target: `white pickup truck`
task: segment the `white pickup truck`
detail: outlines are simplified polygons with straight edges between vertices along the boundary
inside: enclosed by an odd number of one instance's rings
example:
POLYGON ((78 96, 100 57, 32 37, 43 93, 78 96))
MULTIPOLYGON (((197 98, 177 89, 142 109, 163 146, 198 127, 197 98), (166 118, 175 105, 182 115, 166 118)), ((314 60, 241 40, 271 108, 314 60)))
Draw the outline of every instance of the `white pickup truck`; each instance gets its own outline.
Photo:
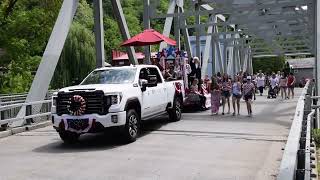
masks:
POLYGON ((108 67, 97 69, 92 72, 77 86, 67 87, 60 90, 52 96, 52 119, 53 125, 64 142, 71 143, 77 141, 80 135, 86 133, 95 133, 107 130, 109 127, 118 128, 126 141, 131 142, 135 141, 139 133, 140 129, 141 121, 151 119, 168 113, 170 121, 177 121, 181 119, 181 114, 184 92, 184 88, 181 88, 183 81, 174 81, 166 82, 158 68, 152 65, 134 65, 136 66, 116 67, 108 67))

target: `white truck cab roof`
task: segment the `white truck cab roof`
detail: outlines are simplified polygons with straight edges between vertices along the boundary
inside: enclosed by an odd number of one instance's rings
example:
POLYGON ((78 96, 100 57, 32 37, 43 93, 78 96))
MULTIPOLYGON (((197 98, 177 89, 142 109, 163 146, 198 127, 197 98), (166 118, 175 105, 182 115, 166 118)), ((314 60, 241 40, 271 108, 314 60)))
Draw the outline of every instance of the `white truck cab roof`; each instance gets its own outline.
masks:
POLYGON ((157 68, 157 66, 153 65, 132 65, 128 66, 122 66, 108 67, 104 67, 96 69, 94 70, 99 70, 114 69, 131 69, 135 68, 139 69, 146 68, 152 68, 150 67, 155 68, 157 68))

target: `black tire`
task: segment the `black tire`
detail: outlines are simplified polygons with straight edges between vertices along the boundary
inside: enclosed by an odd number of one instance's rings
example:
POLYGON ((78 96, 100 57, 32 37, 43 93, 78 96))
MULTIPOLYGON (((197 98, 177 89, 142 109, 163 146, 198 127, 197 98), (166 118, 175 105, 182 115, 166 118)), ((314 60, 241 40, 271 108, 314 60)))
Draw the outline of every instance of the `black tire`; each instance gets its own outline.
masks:
POLYGON ((75 132, 64 131, 60 131, 59 134, 60 138, 67 144, 73 144, 77 142, 79 138, 80 134, 74 133, 75 132))
POLYGON ((136 111, 137 110, 131 109, 127 111, 126 116, 126 123, 123 132, 124 137, 124 141, 127 143, 135 142, 140 132, 140 117, 136 111))
POLYGON ((168 110, 169 117, 169 121, 174 122, 181 120, 182 112, 182 103, 180 99, 176 97, 174 100, 173 105, 173 107, 172 108, 168 110))

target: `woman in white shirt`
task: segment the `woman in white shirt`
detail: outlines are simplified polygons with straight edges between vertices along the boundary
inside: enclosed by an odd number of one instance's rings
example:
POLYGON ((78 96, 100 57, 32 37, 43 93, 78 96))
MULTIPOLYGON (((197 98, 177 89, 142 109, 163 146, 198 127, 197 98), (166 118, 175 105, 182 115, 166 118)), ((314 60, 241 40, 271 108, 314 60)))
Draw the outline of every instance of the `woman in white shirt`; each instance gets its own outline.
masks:
POLYGON ((256 80, 258 89, 259 89, 260 95, 261 96, 262 96, 264 87, 265 87, 265 78, 262 73, 260 73, 257 78, 256 80))

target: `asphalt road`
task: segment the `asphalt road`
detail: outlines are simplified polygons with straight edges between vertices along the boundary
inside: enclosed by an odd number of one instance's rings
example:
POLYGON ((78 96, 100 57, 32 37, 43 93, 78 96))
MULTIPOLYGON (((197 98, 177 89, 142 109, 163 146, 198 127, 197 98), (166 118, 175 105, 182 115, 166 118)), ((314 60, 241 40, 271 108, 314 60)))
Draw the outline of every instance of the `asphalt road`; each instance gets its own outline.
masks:
POLYGON ((116 137, 101 135, 86 135, 80 138, 80 143, 71 146, 63 144, 52 127, 48 127, 0 139, 0 180, 88 180, 100 179, 105 180, 239 180, 264 180, 275 179, 287 137, 294 113, 297 99, 281 101, 280 99, 272 100, 257 96, 254 106, 253 117, 246 117, 244 104, 242 103, 242 111, 240 116, 225 115, 209 116, 210 111, 203 112, 185 113, 181 122, 169 123, 164 119, 144 124, 142 136, 135 142, 130 144, 122 145, 116 137))

